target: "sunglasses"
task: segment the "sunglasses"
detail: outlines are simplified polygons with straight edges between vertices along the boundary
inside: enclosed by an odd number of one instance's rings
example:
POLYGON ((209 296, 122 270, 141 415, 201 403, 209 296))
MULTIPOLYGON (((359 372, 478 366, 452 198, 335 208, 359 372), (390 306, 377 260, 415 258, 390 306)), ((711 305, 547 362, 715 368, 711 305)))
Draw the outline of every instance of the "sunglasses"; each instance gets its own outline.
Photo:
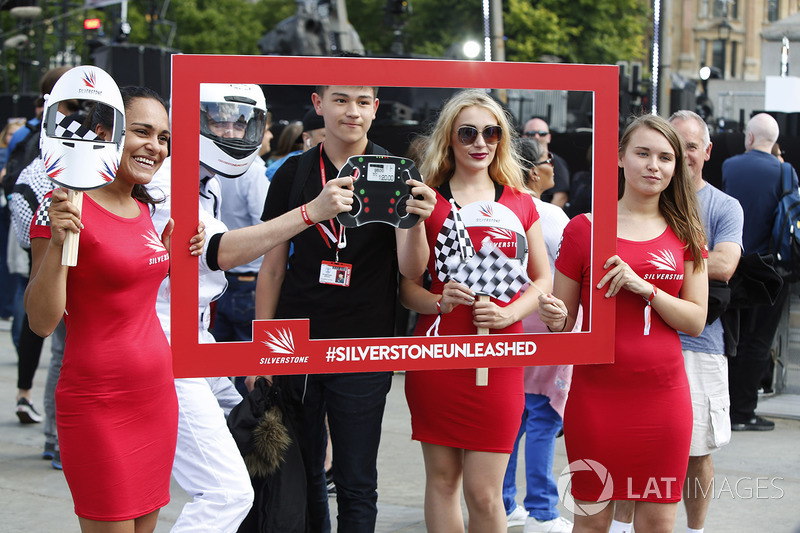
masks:
POLYGON ((459 143, 466 145, 471 145, 476 141, 479 134, 483 137, 484 141, 488 144, 496 144, 502 139, 502 128, 499 126, 488 126, 481 131, 474 127, 470 126, 462 126, 457 131, 457 136, 459 143))
POLYGON ((550 151, 547 154, 547 159, 543 160, 544 161, 535 162, 531 163, 535 166, 539 166, 545 164, 553 164, 553 155, 550 151))
POLYGON ((550 131, 538 130, 532 130, 528 131, 524 131, 523 136, 528 137, 533 137, 539 135, 537 136, 543 137, 549 135, 550 131))

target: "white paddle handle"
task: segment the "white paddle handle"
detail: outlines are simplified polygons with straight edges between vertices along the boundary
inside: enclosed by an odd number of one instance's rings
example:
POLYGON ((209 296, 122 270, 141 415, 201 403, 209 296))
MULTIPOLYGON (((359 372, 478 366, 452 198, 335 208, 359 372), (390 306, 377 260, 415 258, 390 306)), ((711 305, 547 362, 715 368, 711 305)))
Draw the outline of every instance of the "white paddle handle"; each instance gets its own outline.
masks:
MULTIPOLYGON (((80 235, 81 234, 69 231, 64 242, 62 250, 62 265, 67 266, 76 266, 78 253, 79 239, 80 235)), ((83 195, 83 191, 70 189, 68 191, 68 200, 76 206, 79 212, 82 212, 83 195)))
MULTIPOLYGON (((476 368, 476 386, 488 386, 488 368, 476 368)), ((489 302, 491 298, 487 295, 483 294, 478 294, 478 301, 483 302, 489 302)), ((489 329, 480 327, 476 329, 478 335, 489 335, 489 329)))

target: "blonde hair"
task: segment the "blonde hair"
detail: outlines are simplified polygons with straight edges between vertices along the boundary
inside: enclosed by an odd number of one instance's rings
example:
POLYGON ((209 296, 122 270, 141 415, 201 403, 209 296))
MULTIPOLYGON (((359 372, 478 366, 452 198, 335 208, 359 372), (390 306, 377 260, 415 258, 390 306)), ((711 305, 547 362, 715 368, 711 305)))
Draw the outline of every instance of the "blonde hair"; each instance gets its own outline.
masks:
POLYGON ((443 107, 429 137, 428 145, 420 169, 426 183, 432 187, 438 187, 450 179, 455 171, 455 159, 451 147, 451 141, 455 122, 460 112, 466 108, 476 106, 487 110, 492 113, 503 131, 502 138, 496 146, 495 156, 488 169, 491 179, 497 183, 522 191, 526 189, 522 179, 520 158, 513 146, 512 142, 516 134, 508 113, 493 99, 480 89, 466 89, 453 96, 443 107))
POLYGON ((13 119, 8 119, 7 123, 0 133, 0 147, 5 148, 9 145, 4 141, 8 133, 13 130, 14 132, 26 124, 26 120, 23 118, 11 118, 13 119))
MULTIPOLYGON (((643 115, 631 122, 623 134, 619 144, 619 157, 623 156, 635 131, 639 128, 646 127, 663 135, 675 152, 675 171, 669 184, 659 196, 659 210, 669 226, 679 239, 684 242, 693 258, 695 272, 702 271, 704 263, 702 254, 707 241, 701 217, 696 193, 685 158, 683 141, 672 125, 664 118, 654 115, 643 115)), ((625 188, 624 168, 620 168, 618 178, 618 198, 622 198, 625 188)))

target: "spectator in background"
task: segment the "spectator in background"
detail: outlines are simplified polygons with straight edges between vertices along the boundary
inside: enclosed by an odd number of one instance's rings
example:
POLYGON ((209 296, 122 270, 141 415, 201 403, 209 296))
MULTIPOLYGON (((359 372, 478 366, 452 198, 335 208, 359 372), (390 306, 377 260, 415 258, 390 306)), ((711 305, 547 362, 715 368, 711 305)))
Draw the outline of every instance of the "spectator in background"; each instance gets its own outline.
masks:
MULTIPOLYGON (((731 437, 728 411, 730 403, 728 392, 728 367, 724 344, 722 322, 717 318, 706 325, 700 336, 695 338, 679 332, 692 399, 694 421, 684 496, 688 527, 693 531, 702 531, 711 497, 714 472, 711 454, 729 442, 731 437)), ((728 282, 735 272, 742 250, 742 230, 744 215, 738 202, 705 181, 702 174, 704 163, 710 159, 712 145, 707 125, 700 116, 691 111, 679 111, 670 116, 670 122, 676 129, 686 145, 686 159, 698 196, 709 249, 708 266, 709 280, 728 282)))
MULTIPOLYGON (((779 125, 773 117, 765 113, 759 113, 751 118, 745 129, 745 152, 725 160, 722 166, 723 187, 725 192, 739 201, 744 213, 743 247, 745 254, 768 254, 774 209, 779 202, 782 189, 781 182, 781 162, 771 153, 779 135, 779 125)), ((755 415, 758 399, 758 388, 769 366, 770 352, 788 293, 788 283, 784 285, 772 306, 757 306, 742 309, 740 313, 740 333, 735 356, 729 359, 729 388, 731 404, 730 414, 733 431, 753 430, 758 431, 774 430, 774 422, 755 415)), ((793 178, 796 184, 797 177, 793 169, 793 178)))
MULTIPOLYGON (((9 271, 7 263, 7 251, 10 234, 10 216, 4 194, 0 199, 0 290, 0 319, 9 320, 14 314, 15 297, 18 280, 9 271)), ((19 118, 11 118, 0 133, 0 168, 4 167, 7 156, 8 144, 14 133, 25 124, 25 119, 19 118)))
POLYGON ((276 145, 267 162, 268 167, 274 163, 289 156, 293 152, 298 153, 302 153, 303 147, 303 138, 302 140, 303 124, 301 121, 294 121, 284 126, 278 136, 276 145))
MULTIPOLYGON (((564 159, 555 154, 552 154, 554 162, 554 175, 555 185, 550 189, 542 194, 542 200, 558 206, 563 209, 569 200, 570 180, 570 175, 568 167, 564 159)), ((549 153, 549 145, 551 141, 551 135, 548 123, 542 117, 532 117, 525 125, 522 136, 536 140, 540 145, 545 153, 549 153)))
POLYGON ((779 147, 781 146, 777 142, 773 144, 771 152, 781 163, 785 162, 784 156, 785 154, 783 150, 779 147))
MULTIPOLYGON (((572 531, 573 523, 560 516, 557 506, 559 499, 557 483, 553 471, 556 437, 562 431, 563 423, 562 417, 572 377, 572 365, 528 366, 524 371, 525 405, 519 430, 503 481, 503 495, 508 527, 524 525, 524 533, 548 532, 553 533, 568 533, 572 531), (523 507, 516 503, 516 476, 519 443, 523 433, 525 437, 524 453, 526 490, 523 507)), ((554 265, 563 231, 570 220, 561 208, 540 200, 541 193, 553 186, 553 161, 534 139, 517 139, 516 148, 522 160, 523 180, 533 197, 534 205, 539 213, 544 240, 551 272, 555 272, 554 265)), ((522 320, 523 331, 527 333, 543 333, 548 330, 539 318, 537 310, 522 320)))
POLYGON ((303 118, 302 125, 302 132, 299 140, 302 145, 301 149, 292 151, 269 165, 266 171, 267 178, 271 180, 275 173, 286 160, 290 157, 301 154, 316 146, 325 139, 325 131, 323 118, 317 114, 315 110, 311 108, 306 113, 303 118))

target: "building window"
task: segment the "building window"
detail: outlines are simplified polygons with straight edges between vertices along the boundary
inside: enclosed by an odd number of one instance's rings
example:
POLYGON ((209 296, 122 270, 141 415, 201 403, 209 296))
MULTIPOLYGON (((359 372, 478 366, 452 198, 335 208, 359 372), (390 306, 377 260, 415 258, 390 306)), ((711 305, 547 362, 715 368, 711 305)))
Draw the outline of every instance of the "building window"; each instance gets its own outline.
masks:
POLYGON ((736 65, 737 67, 737 47, 738 43, 733 40, 730 44, 730 78, 736 78, 737 74, 736 65))
POLYGON ((713 0, 713 17, 718 18, 725 18, 738 19, 738 0, 713 0))
POLYGON ((779 0, 767 0, 767 21, 772 22, 777 21, 779 17, 779 10, 780 4, 779 0))
POLYGON ((699 50, 700 66, 707 66, 707 40, 701 39, 699 43, 699 50))
POLYGON ((724 80, 725 76, 725 47, 726 41, 717 39, 712 42, 712 66, 718 68, 722 74, 724 80))
POLYGON ((709 1, 711 0, 701 0, 699 6, 700 10, 699 14, 699 18, 704 19, 708 18, 709 16, 709 1))

